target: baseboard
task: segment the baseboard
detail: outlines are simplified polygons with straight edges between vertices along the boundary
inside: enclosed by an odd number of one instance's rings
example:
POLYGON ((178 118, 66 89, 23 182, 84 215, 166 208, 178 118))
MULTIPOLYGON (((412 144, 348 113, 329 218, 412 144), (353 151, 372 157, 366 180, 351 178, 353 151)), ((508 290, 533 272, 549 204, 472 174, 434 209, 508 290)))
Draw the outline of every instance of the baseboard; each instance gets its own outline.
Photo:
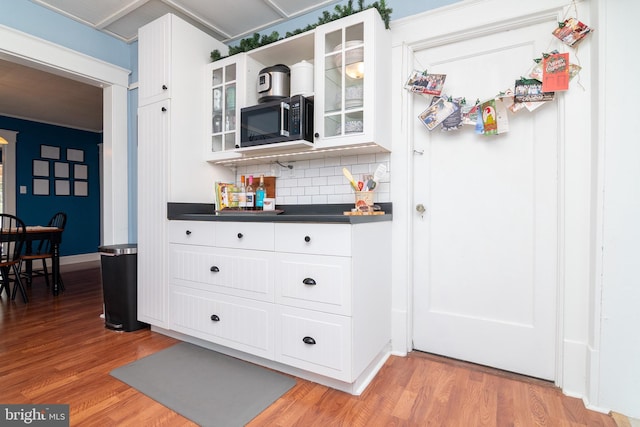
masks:
POLYGON ((65 265, 83 263, 95 261, 100 261, 100 255, 97 251, 96 253, 80 254, 76 255, 64 256, 60 257, 60 264, 61 266, 65 265))
POLYGON ((588 350, 586 343, 577 341, 568 340, 564 340, 563 345, 563 360, 561 386, 563 393, 569 396, 582 398, 586 395, 586 391, 585 373, 587 368, 588 350))

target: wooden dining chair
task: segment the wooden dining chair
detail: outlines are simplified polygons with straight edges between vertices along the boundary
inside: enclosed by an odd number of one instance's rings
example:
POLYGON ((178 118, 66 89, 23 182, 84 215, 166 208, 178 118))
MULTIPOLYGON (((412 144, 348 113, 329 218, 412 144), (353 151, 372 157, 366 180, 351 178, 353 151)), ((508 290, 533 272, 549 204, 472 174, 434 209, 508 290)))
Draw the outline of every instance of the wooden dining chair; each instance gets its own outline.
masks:
POLYGON ((18 217, 8 214, 0 214, 0 298, 2 294, 2 291, 6 289, 7 297, 11 296, 12 301, 16 296, 17 290, 20 290, 24 303, 28 302, 28 298, 20 277, 19 266, 22 250, 25 240, 25 235, 26 231, 24 223, 18 217), (10 282, 14 282, 13 292, 10 292, 10 282), (13 271, 13 278, 10 276, 13 271))
MULTIPOLYGON (((53 245, 50 239, 40 240, 36 248, 32 248, 31 253, 26 253, 21 256, 19 268, 20 274, 22 278, 26 279, 27 284, 31 284, 32 280, 34 276, 44 276, 47 288, 50 286, 49 277, 49 273, 47 265, 47 260, 53 258, 53 245), (26 262, 32 262, 32 268, 28 271, 23 271, 23 267, 26 262), (42 263, 42 268, 34 268, 33 261, 38 261, 39 259, 42 263)), ((62 212, 56 212, 47 224, 48 227, 55 227, 64 230, 66 225, 67 217, 66 213, 62 212)), ((59 275, 58 280, 60 285, 60 289, 64 290, 63 283, 59 275)))

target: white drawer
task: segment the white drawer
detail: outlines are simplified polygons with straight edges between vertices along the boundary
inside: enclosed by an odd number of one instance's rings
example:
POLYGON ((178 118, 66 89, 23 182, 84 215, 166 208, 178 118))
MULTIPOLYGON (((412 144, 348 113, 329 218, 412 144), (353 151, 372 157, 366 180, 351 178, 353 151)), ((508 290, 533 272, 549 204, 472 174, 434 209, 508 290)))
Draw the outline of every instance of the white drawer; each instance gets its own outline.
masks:
POLYGON ((352 383, 351 372, 351 319, 347 317, 280 306, 276 321, 276 360, 283 363, 333 378, 352 383))
POLYGON ((345 224, 327 224, 275 223, 275 251, 284 252, 346 256, 351 256, 351 225, 345 224))
POLYGON ((351 258, 320 255, 313 255, 286 253, 277 253, 275 270, 276 296, 276 302, 296 307, 317 310, 336 314, 351 315, 352 288, 351 281, 351 258))
POLYGON ((273 262, 274 254, 270 252, 249 250, 243 250, 190 245, 170 244, 169 257, 170 263, 169 267, 170 283, 243 297, 274 302, 274 266, 273 262))
POLYGON ((169 221, 168 232, 168 238, 170 243, 180 243, 198 245, 208 245, 213 246, 215 242, 215 228, 216 224, 214 222, 198 221, 169 221))
POLYGON ((234 222, 221 222, 217 224, 216 233, 216 246, 221 247, 244 249, 268 250, 273 251, 274 247, 274 223, 234 222))
POLYGON ((273 304, 239 298, 171 285, 169 304, 170 308, 170 327, 174 330, 219 344, 270 359, 274 359, 274 308, 273 304))

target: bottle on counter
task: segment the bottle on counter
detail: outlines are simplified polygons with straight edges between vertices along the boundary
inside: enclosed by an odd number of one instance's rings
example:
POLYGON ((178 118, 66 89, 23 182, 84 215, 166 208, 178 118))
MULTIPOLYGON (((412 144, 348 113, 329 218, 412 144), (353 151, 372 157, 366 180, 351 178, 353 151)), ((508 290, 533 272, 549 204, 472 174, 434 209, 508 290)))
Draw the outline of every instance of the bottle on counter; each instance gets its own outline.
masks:
POLYGON ((233 185, 229 186, 229 207, 232 208, 236 208, 236 210, 239 206, 239 190, 237 186, 236 185, 233 185))
POLYGON ((245 176, 241 175, 240 183, 238 193, 238 208, 241 209, 246 209, 247 205, 246 191, 245 180, 245 176))
POLYGON ((256 209, 261 210, 264 208, 264 199, 266 195, 266 189, 264 183, 264 175, 261 175, 260 178, 259 184, 256 190, 255 205, 256 209))
POLYGON ((253 175, 249 175, 247 187, 246 185, 246 208, 247 210, 251 210, 255 209, 255 193, 253 185, 253 175))

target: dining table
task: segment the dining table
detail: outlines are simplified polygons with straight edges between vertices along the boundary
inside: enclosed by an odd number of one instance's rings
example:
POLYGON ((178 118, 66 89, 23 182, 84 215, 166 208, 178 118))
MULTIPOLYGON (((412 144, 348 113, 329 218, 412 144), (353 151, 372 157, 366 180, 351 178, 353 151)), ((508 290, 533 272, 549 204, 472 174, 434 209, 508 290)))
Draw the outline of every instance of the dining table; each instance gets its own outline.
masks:
MULTIPOLYGON (((62 240, 62 234, 64 229, 50 226, 33 225, 25 227, 25 253, 28 254, 32 253, 32 247, 33 243, 43 240, 50 239, 51 243, 52 257, 52 292, 54 296, 58 295, 61 289, 60 276, 59 251, 59 246, 62 240)), ((25 270, 31 278, 32 264, 32 260, 25 260, 25 270)))

